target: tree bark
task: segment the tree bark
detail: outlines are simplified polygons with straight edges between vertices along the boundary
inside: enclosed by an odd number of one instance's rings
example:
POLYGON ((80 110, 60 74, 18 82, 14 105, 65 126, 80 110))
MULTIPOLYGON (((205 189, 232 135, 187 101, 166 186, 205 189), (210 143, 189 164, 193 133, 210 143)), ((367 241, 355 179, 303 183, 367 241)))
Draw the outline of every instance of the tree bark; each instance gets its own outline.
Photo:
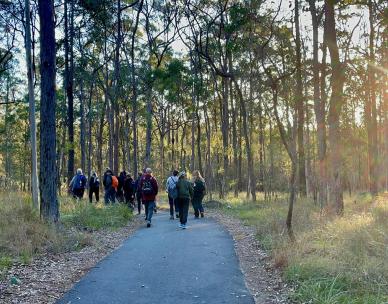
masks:
POLYGON ((38 0, 40 24, 40 59, 41 87, 40 120, 41 118, 40 129, 40 170, 39 174, 40 182, 40 214, 46 221, 57 222, 59 218, 59 206, 57 198, 56 138, 56 114, 56 93, 55 89, 56 69, 55 27, 54 18, 54 5, 53 0, 38 0))
POLYGON ((296 90, 295 94, 298 117, 298 154, 299 192, 301 196, 306 196, 306 182, 305 163, 304 140, 304 99, 303 94, 302 73, 301 50, 300 26, 299 21, 299 0, 295 0, 295 13, 294 18, 296 35, 295 39, 296 45, 296 90))
POLYGON ((74 143, 74 105, 73 84, 74 72, 73 49, 74 26, 73 13, 74 9, 73 0, 64 0, 64 6, 65 38, 65 86, 67 99, 68 103, 67 114, 68 140, 69 141, 68 158, 67 174, 68 182, 71 180, 74 174, 74 165, 75 160, 74 143), (70 12, 69 14, 68 7, 68 1, 70 1, 70 12))
MULTIPOLYGON (((326 98, 320 94, 319 60, 318 57, 318 28, 319 24, 317 14, 315 3, 315 0, 309 0, 311 16, 312 16, 313 36, 313 75, 314 97, 314 110, 317 123, 317 145, 319 168, 318 182, 319 194, 318 200, 321 208, 323 208, 327 203, 327 185, 326 162, 326 131, 325 108, 325 102, 326 98)), ((326 64, 325 60, 322 60, 322 73, 321 77, 323 78, 321 83, 322 87, 322 94, 325 90, 325 76, 326 64)), ((324 43, 323 48, 323 55, 326 55, 326 46, 324 43)))
POLYGON ((341 136, 340 123, 340 115, 344 100, 343 99, 343 91, 344 77, 343 73, 344 65, 340 62, 339 51, 337 41, 337 35, 335 23, 335 16, 334 5, 332 1, 326 0, 325 3, 325 24, 327 32, 326 36, 328 49, 330 53, 332 74, 331 85, 331 91, 328 120, 329 126, 330 157, 331 173, 331 202, 337 214, 342 215, 344 210, 343 197, 343 188, 341 176, 342 162, 341 136))
POLYGON ((34 85, 33 68, 31 49, 31 31, 30 8, 30 0, 25 0, 25 40, 26 60, 27 70, 28 86, 29 108, 30 139, 31 147, 31 179, 32 197, 33 205, 35 209, 39 209, 38 178, 37 157, 37 141, 36 130, 35 107, 34 85))

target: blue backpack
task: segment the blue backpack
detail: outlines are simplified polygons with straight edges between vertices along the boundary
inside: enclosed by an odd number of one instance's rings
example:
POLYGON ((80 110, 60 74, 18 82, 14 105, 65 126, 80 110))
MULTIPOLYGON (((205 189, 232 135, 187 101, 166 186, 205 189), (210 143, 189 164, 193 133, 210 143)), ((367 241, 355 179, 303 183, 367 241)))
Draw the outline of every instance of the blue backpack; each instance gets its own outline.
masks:
POLYGON ((73 190, 84 189, 86 184, 86 177, 83 175, 78 175, 78 173, 74 181, 73 186, 73 190))

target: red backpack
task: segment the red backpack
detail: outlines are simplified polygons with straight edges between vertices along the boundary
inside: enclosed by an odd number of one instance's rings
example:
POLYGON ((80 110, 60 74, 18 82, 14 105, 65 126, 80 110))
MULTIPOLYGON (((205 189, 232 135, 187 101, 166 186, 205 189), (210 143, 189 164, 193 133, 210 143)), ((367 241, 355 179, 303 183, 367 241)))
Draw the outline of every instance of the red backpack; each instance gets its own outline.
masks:
POLYGON ((119 184, 118 179, 117 177, 113 175, 112 178, 112 187, 116 189, 117 190, 119 184))

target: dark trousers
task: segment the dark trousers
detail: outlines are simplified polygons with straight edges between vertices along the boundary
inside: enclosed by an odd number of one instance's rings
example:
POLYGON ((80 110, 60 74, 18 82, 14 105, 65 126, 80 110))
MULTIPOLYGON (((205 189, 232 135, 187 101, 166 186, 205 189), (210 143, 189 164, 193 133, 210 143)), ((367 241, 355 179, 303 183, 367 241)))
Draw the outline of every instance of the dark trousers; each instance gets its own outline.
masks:
POLYGON ((136 194, 137 204, 138 212, 140 215, 141 211, 141 206, 142 200, 141 202, 142 197, 140 193, 138 193, 136 194))
POLYGON ((168 196, 170 208, 170 215, 173 216, 174 214, 174 207, 175 209, 175 213, 178 214, 179 212, 178 199, 174 199, 169 196, 168 196))
POLYGON ((199 217, 199 213, 203 213, 204 211, 204 209, 202 203, 202 199, 198 198, 194 198, 192 202, 194 211, 195 217, 199 217))
POLYGON ((99 202, 99 189, 98 187, 96 188, 90 188, 89 191, 89 199, 90 203, 92 203, 93 195, 94 192, 96 198, 96 202, 99 202))
POLYGON ((115 203, 116 196, 116 192, 114 188, 113 187, 109 187, 111 188, 105 189, 105 193, 104 200, 105 204, 107 205, 111 203, 115 203))
POLYGON ((79 188, 81 189, 74 189, 73 192, 73 196, 76 198, 82 199, 82 198, 84 194, 84 190, 86 189, 82 188, 79 188))
POLYGON ((180 222, 182 224, 186 224, 187 222, 188 213, 189 209, 190 199, 188 198, 179 198, 178 201, 179 210, 180 222))

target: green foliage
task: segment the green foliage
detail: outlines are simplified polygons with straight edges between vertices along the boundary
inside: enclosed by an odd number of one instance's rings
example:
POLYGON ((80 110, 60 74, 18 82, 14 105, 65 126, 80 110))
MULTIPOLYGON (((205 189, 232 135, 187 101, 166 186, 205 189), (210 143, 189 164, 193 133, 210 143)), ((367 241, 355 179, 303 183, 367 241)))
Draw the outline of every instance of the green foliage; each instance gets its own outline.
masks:
POLYGON ((125 205, 121 204, 117 204, 107 207, 100 205, 93 205, 86 202, 77 202, 70 212, 65 210, 62 214, 62 223, 67 227, 76 227, 82 230, 96 230, 106 228, 116 229, 127 224, 132 217, 132 211, 125 205))

